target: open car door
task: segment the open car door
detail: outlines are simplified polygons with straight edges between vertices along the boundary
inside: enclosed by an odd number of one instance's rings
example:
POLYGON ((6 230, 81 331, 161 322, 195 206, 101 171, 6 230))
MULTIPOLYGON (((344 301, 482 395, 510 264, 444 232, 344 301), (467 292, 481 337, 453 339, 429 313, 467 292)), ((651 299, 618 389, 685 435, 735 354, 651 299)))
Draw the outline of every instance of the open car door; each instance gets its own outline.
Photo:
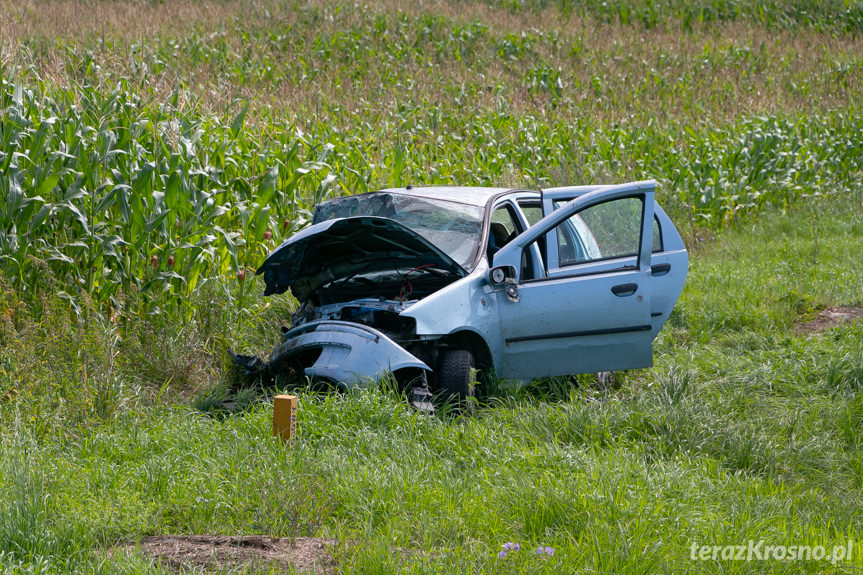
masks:
POLYGON ((652 363, 651 342, 657 331, 652 320, 652 253, 654 226, 654 182, 637 182, 618 186, 569 188, 543 192, 543 219, 507 244, 494 258, 494 267, 507 270, 507 287, 495 291, 503 338, 500 372, 517 379, 649 367, 652 363), (523 256, 535 241, 543 258, 544 277, 519 278, 523 256))

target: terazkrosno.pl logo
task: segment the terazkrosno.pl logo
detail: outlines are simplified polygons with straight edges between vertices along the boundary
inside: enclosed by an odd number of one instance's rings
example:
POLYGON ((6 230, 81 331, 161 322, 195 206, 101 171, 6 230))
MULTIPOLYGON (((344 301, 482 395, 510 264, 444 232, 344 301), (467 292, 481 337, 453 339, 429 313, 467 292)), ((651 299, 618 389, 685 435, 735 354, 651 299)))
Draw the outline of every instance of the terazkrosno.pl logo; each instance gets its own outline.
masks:
POLYGON ((748 540, 745 545, 703 545, 697 542, 692 542, 690 546, 690 559, 695 560, 703 560, 766 561, 828 561, 834 564, 840 561, 846 561, 851 559, 854 548, 854 541, 850 539, 845 545, 836 545, 831 548, 821 545, 769 545, 763 540, 748 540))

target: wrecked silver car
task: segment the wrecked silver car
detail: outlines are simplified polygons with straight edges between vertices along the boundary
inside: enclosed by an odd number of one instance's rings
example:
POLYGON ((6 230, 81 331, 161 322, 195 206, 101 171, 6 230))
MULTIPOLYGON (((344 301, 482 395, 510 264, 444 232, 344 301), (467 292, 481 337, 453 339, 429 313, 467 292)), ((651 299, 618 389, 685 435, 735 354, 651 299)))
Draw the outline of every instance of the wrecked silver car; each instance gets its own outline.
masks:
POLYGON ((648 367, 652 364, 652 341, 667 320, 683 288, 688 266, 687 252, 678 231, 654 198, 655 183, 649 181, 610 186, 578 186, 537 191, 491 188, 432 187, 392 189, 329 200, 315 208, 312 225, 281 244, 258 269, 266 284, 265 296, 291 291, 301 305, 265 367, 273 373, 293 373, 351 388, 391 372, 415 387, 464 399, 474 394, 475 369, 509 379, 525 380, 540 377, 648 367))

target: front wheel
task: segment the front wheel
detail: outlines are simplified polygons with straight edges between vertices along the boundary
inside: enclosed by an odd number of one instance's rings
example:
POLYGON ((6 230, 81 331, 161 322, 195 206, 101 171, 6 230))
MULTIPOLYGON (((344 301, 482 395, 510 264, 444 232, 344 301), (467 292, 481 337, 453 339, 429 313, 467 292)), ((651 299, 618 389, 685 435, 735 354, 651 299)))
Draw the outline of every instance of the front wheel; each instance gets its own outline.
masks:
POLYGON ((474 411, 476 403, 476 393, 474 377, 474 360, 470 351, 459 349, 448 349, 441 352, 438 370, 438 390, 445 399, 452 399, 456 401, 459 408, 470 412, 474 411))

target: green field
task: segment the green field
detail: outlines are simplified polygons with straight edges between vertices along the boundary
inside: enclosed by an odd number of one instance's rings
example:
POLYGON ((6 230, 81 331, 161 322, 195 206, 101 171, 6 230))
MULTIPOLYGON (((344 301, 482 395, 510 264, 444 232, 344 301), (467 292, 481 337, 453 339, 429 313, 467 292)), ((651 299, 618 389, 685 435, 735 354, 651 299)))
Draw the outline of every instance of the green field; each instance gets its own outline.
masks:
MULTIPOLYGON (((832 308, 863 305, 863 6, 857 0, 618 0, 513 0, 414 2, 119 0, 0 1, 0 571, 12 573, 175 573, 176 569, 134 545, 153 535, 256 535, 336 539, 328 573, 858 573, 863 568, 863 322, 840 322, 826 330, 800 327, 832 308), (254 271, 269 251, 309 222, 312 206, 328 197, 408 184, 542 186, 657 179, 658 197, 688 242, 691 267, 683 297, 654 345, 655 368, 618 374, 612 386, 598 384, 592 376, 538 381, 521 390, 500 385, 472 417, 422 416, 385 385, 347 395, 300 392, 300 438, 290 449, 270 438, 271 406, 241 392, 234 415, 218 410, 233 377, 225 349, 267 354, 297 302, 287 295, 264 299, 254 271), (854 545, 852 557, 838 561, 691 559, 692 545, 745 545, 751 540, 782 546, 854 545), (498 558, 505 542, 518 542, 522 549, 498 558)), ((224 564, 223 572, 278 572, 279 564, 224 564)))

